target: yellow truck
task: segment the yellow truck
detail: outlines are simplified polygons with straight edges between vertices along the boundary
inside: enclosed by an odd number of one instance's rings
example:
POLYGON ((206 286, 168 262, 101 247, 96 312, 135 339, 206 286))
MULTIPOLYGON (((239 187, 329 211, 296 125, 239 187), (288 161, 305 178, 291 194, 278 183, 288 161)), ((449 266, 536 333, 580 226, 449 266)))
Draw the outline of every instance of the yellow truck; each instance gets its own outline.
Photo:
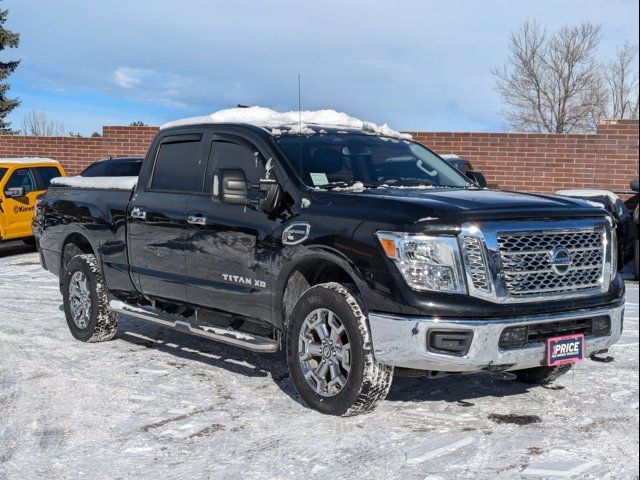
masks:
POLYGON ((0 242, 8 240, 21 239, 28 243, 33 242, 32 231, 32 221, 36 200, 48 187, 52 178, 66 175, 62 167, 56 160, 41 158, 0 158, 0 242))

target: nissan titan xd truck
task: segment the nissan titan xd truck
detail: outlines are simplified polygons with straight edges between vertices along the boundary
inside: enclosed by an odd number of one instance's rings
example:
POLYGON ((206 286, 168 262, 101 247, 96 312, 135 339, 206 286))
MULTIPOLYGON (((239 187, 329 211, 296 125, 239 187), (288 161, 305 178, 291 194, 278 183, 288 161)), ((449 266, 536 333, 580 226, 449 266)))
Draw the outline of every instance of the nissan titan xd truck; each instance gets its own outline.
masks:
POLYGON ((208 116, 176 121, 163 126, 151 144, 138 177, 57 178, 37 205, 33 225, 42 266, 59 277, 67 324, 74 338, 87 342, 107 341, 116 335, 118 315, 126 315, 255 352, 285 351, 291 380, 307 406, 330 415, 352 415, 372 410, 387 395, 394 373, 432 377, 486 371, 526 383, 547 383, 583 360, 611 361, 603 354, 619 339, 623 325, 624 284, 617 272, 615 226, 604 210, 579 199, 488 189, 482 175, 473 171, 469 178, 407 135, 331 111, 280 113, 257 107, 224 110, 208 116))

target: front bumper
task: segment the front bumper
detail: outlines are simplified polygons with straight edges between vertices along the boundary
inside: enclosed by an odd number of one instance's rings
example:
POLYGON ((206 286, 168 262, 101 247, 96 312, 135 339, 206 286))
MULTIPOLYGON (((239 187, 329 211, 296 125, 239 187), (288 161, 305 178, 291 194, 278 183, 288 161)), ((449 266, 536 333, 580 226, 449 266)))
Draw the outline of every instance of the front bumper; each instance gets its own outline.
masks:
POLYGON ((620 339, 623 320, 624 302, 615 307, 590 309, 544 315, 485 319, 434 318, 424 317, 397 316, 370 311, 369 318, 374 355, 379 363, 391 366, 431 371, 469 373, 485 369, 509 371, 537 367, 545 364, 546 350, 546 343, 536 343, 519 348, 504 350, 499 347, 499 339, 504 328, 537 323, 558 322, 606 315, 610 316, 610 335, 600 337, 586 337, 586 357, 610 347, 620 339), (427 349, 427 333, 430 329, 457 331, 471 331, 473 335, 468 352, 464 355, 437 353, 427 349))

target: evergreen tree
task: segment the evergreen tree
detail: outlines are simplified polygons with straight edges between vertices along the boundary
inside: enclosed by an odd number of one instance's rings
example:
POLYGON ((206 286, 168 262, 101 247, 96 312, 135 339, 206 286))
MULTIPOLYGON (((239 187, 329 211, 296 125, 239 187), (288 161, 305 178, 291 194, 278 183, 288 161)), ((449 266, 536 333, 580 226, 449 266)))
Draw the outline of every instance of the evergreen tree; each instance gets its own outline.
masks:
MULTIPOLYGON (((12 134, 17 133, 10 129, 10 123, 5 120, 7 115, 21 103, 17 98, 7 98, 6 95, 11 85, 3 81, 12 74, 20 62, 19 59, 15 61, 0 61, 0 134, 12 134)), ((16 48, 19 43, 19 34, 10 31, 4 28, 8 13, 8 10, 4 10, 0 9, 0 53, 6 48, 16 48)))

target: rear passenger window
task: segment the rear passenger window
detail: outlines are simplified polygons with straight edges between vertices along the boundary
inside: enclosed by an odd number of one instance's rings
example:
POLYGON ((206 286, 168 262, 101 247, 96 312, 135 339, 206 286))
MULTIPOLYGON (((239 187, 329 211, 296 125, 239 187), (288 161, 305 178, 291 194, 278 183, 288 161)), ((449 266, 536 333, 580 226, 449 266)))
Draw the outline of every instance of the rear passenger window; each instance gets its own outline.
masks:
POLYGON ((60 177, 61 175, 60 171, 55 167, 38 167, 34 170, 36 170, 39 177, 40 182, 39 189, 47 189, 50 185, 51 179, 56 177, 60 177))
POLYGON ((151 190, 159 190, 181 192, 193 192, 198 193, 202 192, 202 188, 204 172, 204 164, 200 156, 201 148, 201 141, 186 141, 182 142, 161 143, 157 156, 153 172, 151 190))
POLYGON ((262 159, 255 148, 251 148, 247 145, 226 141, 214 141, 210 152, 207 170, 207 178, 213 178, 213 175, 221 169, 240 169, 244 171, 247 181, 256 184, 265 174, 265 170, 262 159))

